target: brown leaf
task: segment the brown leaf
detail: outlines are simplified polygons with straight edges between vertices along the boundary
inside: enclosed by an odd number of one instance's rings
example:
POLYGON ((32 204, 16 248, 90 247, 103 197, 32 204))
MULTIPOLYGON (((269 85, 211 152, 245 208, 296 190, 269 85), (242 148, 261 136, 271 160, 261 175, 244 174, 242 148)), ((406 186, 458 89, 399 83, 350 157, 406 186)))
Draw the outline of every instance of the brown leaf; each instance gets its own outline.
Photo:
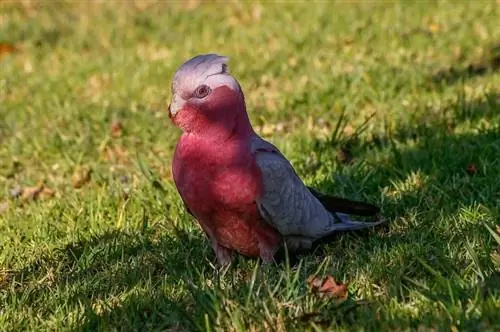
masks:
POLYGON ((23 202, 30 200, 34 200, 39 194, 42 190, 43 190, 44 186, 43 182, 40 182, 37 186, 33 187, 27 187, 22 189, 21 200, 23 202))
POLYGON ((91 174, 92 170, 88 167, 81 167, 76 170, 72 177, 72 186, 77 189, 82 187, 85 184, 90 181, 91 177, 91 174))
POLYGON ((475 164, 472 163, 467 166, 466 170, 469 175, 473 175, 477 173, 477 168, 475 164))
POLYGON ((122 125, 120 121, 118 120, 113 120, 111 123, 110 130, 111 128, 111 133, 112 137, 116 138, 121 137, 122 133, 122 125))
POLYGON ((17 51, 17 48, 12 44, 8 43, 4 43, 0 42, 0 58, 4 56, 17 51))
POLYGON ((347 288, 348 284, 337 283, 334 277, 329 275, 321 279, 317 277, 310 276, 307 280, 307 282, 313 292, 318 293, 321 297, 325 297, 331 299, 337 299, 341 302, 347 299, 348 292, 347 288))
POLYGON ((45 200, 51 198, 55 196, 55 191, 49 188, 45 187, 44 187, 42 191, 39 193, 38 197, 43 200, 45 200))
POLYGON ((20 197, 21 202, 27 202, 27 201, 40 199, 44 200, 50 198, 52 198, 55 194, 55 192, 49 188, 46 187, 43 181, 41 181, 34 187, 27 187, 22 189, 22 193, 20 197))

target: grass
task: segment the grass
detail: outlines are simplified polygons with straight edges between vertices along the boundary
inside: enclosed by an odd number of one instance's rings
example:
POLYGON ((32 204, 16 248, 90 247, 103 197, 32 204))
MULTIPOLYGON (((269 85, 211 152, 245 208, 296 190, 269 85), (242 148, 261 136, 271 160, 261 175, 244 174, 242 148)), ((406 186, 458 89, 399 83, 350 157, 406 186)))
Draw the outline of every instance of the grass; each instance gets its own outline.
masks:
POLYGON ((381 2, 296 4, 234 3, 101 2, 6 2, 0 3, 0 42, 17 47, 17 53, 4 45, 0 63, 0 330, 197 330, 311 330, 466 330, 491 331, 500 329, 500 260, 498 230, 500 215, 500 84, 498 45, 500 38, 500 5, 496 2, 385 3, 381 2), (199 227, 183 209, 170 175, 171 157, 179 133, 166 118, 172 74, 181 63, 198 53, 216 52, 231 57, 230 67, 245 91, 250 117, 258 132, 278 146, 292 162, 305 182, 327 192, 380 204, 389 226, 361 233, 342 234, 318 246, 313 252, 269 266, 240 256, 227 270, 214 266, 214 255, 199 227), (343 302, 329 301, 309 292, 306 281, 310 275, 332 275, 341 282, 349 282, 349 298, 343 302), (46 191, 13 197, 44 180, 46 191), (351 163, 339 162, 340 147, 354 157, 351 163))

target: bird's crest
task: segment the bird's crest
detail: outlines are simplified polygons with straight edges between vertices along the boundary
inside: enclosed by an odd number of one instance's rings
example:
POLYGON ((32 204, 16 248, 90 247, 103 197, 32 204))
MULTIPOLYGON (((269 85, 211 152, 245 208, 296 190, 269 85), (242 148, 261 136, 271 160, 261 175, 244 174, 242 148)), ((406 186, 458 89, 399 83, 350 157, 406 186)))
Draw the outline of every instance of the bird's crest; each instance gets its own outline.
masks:
POLYGON ((188 86, 192 87, 197 85, 201 81, 203 81, 210 76, 228 73, 228 67, 227 63, 230 59, 228 57, 215 54, 203 54, 194 57, 182 64, 179 69, 175 73, 172 86, 175 91, 177 87, 184 86, 188 86))

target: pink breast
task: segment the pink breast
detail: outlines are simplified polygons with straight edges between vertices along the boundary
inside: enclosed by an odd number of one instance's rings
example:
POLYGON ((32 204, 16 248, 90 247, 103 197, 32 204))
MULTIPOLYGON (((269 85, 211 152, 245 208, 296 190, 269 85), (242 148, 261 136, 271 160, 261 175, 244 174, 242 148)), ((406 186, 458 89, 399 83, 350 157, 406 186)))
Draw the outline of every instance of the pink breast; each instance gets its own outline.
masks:
MULTIPOLYGON (((226 156, 217 152, 202 154, 199 144, 196 149, 185 148, 181 145, 176 149, 173 168, 174 179, 182 197, 205 231, 223 245, 250 256, 259 256, 259 250, 257 232, 263 223, 255 202, 261 190, 261 183, 260 174, 250 155, 246 158, 240 158, 243 156, 226 156), (243 162, 234 162, 236 157, 243 162)), ((181 140, 180 144, 186 144, 181 140)))

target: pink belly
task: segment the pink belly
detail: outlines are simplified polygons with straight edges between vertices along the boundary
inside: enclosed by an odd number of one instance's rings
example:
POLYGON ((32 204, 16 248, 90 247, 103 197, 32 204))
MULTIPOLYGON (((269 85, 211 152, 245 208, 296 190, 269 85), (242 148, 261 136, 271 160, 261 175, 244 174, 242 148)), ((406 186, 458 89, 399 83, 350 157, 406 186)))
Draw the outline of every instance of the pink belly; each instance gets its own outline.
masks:
POLYGON ((184 198, 187 205, 208 235, 223 246, 234 250, 247 256, 256 257, 260 254, 259 239, 271 237, 273 245, 279 243, 279 234, 263 220, 255 202, 260 189, 257 182, 252 180, 249 174, 239 170, 204 176, 200 173, 188 178, 194 179, 192 183, 186 183, 186 190, 181 194, 184 198))

